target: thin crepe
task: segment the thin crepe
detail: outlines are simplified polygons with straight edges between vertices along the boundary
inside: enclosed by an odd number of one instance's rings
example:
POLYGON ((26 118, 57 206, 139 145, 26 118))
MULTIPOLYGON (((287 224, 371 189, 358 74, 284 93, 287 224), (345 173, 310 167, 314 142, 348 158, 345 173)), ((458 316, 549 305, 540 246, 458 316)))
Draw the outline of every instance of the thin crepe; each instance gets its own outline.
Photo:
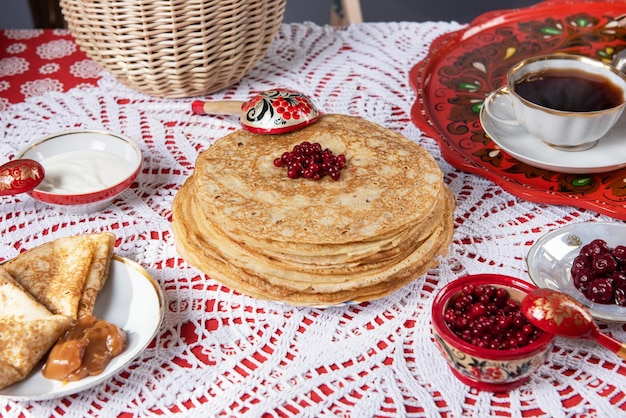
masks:
POLYGON ((50 312, 18 284, 1 265, 0 268, 0 390, 25 378, 54 344, 67 331, 73 319, 63 315, 55 315, 50 312))
POLYGON ((115 236, 110 232, 72 236, 57 239, 24 252, 3 264, 4 267, 15 280, 50 311, 55 314, 65 315, 75 319, 92 313, 97 296, 106 281, 113 252, 115 236))

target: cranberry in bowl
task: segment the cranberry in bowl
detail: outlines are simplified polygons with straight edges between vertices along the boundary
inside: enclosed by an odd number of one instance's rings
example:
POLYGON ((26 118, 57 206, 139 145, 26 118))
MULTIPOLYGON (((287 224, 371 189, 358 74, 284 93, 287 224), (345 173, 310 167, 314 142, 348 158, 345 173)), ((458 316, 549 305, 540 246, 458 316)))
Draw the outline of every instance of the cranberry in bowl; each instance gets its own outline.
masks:
POLYGON ((38 186, 28 193, 35 199, 52 206, 59 211, 72 214, 85 214, 100 211, 110 204, 112 200, 126 190, 137 179, 142 163, 142 154, 140 148, 132 139, 106 131, 88 130, 71 130, 47 136, 33 143, 20 153, 17 158, 35 160, 44 167, 44 179, 38 186))
POLYGON ((454 375, 465 384, 480 391, 503 392, 512 390, 526 383, 532 374, 543 365, 553 346, 554 335, 544 332, 528 322, 521 310, 521 299, 536 287, 532 284, 523 280, 509 276, 493 274, 481 274, 461 277, 443 287, 435 297, 432 308, 432 325, 435 341, 454 375))

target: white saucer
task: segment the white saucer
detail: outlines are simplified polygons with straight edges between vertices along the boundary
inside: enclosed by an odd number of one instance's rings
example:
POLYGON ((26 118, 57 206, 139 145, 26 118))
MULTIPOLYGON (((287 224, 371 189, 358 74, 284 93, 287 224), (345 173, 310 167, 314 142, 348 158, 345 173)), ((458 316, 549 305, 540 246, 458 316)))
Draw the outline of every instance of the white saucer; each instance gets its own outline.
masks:
POLYGON ((611 248, 626 244, 626 224, 615 222, 582 222, 568 225, 550 232, 538 239, 531 248, 527 256, 528 272, 533 282, 539 287, 553 289, 567 294, 582 303, 589 311, 594 318, 611 322, 626 322, 626 308, 615 305, 594 303, 589 300, 574 286, 570 271, 574 258, 579 254, 581 247, 596 239, 604 239, 611 248))
MULTIPOLYGON (((564 173, 586 174, 612 171, 626 166, 626 117, 622 117, 617 123, 593 148, 583 151, 566 151, 553 148, 528 133, 524 127, 517 125, 508 125, 491 118, 482 107, 480 114, 480 121, 484 130, 497 145, 508 154, 529 165, 539 168, 564 173)), ((496 102, 507 99, 497 98, 491 108, 497 107, 501 113, 507 107, 496 102)), ((513 119, 513 115, 506 115, 503 119, 513 119)))

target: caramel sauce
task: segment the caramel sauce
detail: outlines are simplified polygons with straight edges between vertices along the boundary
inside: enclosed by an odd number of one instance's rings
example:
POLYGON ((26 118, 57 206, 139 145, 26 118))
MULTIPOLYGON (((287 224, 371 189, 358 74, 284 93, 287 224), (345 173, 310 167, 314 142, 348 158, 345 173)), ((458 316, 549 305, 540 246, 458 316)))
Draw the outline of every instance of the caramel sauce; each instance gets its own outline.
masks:
POLYGON ((74 323, 66 333, 59 340, 51 350, 41 372, 45 378, 64 381, 76 381, 88 376, 97 375, 101 373, 113 358, 124 351, 126 340, 126 333, 115 325, 103 320, 99 320, 92 316, 85 316, 74 323))

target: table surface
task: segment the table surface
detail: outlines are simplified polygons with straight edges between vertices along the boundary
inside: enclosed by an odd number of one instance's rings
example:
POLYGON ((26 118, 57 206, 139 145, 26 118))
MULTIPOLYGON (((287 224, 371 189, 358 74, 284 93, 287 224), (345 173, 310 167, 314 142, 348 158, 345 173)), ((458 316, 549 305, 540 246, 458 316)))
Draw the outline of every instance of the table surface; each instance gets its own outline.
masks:
MULTIPOLYGON (((236 118, 191 115, 189 99, 160 99, 139 94, 106 74, 78 49, 69 33, 63 30, 8 30, 0 32, 0 155, 7 161, 29 142, 48 134, 74 128, 107 129, 139 140, 145 160, 138 182, 102 212, 87 216, 66 215, 24 196, 0 197, 0 260, 9 259, 21 251, 59 237, 95 231, 109 230, 117 235, 116 254, 138 262, 156 279, 165 294, 165 318, 153 342, 121 372, 103 383, 75 395, 44 401, 0 400, 1 416, 140 416, 166 414, 197 416, 465 416, 626 416, 626 364, 619 357, 592 343, 558 338, 547 363, 523 387, 501 395, 471 390, 453 377, 432 339, 429 311, 436 291, 464 274, 499 273, 528 279, 525 257, 531 245, 543 234, 568 224, 586 221, 616 221, 604 215, 574 207, 537 204, 515 197, 485 178, 455 169, 443 159, 436 143, 411 123, 410 113, 415 97, 408 80, 409 69, 426 55, 435 37, 462 28, 454 22, 364 23, 343 30, 309 23, 283 25, 267 56, 237 85, 208 97, 242 99, 272 87, 288 87, 310 95, 324 112, 357 115, 397 131, 423 146, 436 158, 458 202, 453 243, 439 266, 387 298, 357 305, 323 309, 295 307, 246 297, 217 283, 186 264, 176 252, 171 233, 171 203, 178 188, 191 173, 198 154, 216 140, 239 127, 236 118)), ((626 341, 624 324, 600 324, 604 331, 626 341)))

